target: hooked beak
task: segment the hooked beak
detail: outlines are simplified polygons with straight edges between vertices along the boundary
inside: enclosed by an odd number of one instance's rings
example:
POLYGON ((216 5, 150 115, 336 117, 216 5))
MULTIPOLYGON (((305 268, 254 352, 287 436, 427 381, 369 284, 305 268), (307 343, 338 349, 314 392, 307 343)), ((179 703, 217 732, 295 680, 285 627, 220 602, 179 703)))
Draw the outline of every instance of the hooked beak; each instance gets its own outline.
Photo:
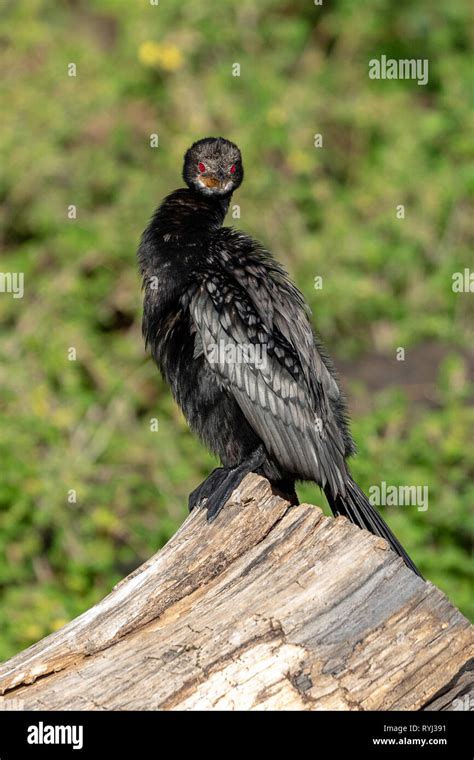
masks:
POLYGON ((206 186, 206 187, 211 188, 220 187, 222 184, 220 180, 217 175, 212 176, 200 177, 199 178, 200 182, 206 186))
POLYGON ((209 190, 219 190, 222 192, 227 192, 231 184, 228 180, 224 171, 219 169, 212 175, 206 176, 198 175, 198 180, 201 185, 209 190))

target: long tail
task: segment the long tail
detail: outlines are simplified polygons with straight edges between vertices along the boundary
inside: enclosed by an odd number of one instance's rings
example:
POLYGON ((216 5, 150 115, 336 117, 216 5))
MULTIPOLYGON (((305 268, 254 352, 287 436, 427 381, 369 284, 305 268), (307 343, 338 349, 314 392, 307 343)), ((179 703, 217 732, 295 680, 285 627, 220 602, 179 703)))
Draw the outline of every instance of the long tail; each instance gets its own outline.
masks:
POLYGON ((343 515, 353 523, 377 536, 384 538, 395 552, 402 558, 407 566, 420 577, 424 578, 421 574, 400 543, 354 480, 349 475, 346 484, 346 493, 344 497, 340 494, 334 498, 331 493, 329 488, 325 489, 325 493, 334 515, 343 515))

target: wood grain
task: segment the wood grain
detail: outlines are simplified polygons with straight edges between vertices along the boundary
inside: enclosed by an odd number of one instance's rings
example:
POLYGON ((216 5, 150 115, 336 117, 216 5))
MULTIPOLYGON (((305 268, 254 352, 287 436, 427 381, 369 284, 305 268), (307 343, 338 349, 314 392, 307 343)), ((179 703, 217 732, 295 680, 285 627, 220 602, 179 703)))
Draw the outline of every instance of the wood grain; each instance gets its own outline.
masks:
POLYGON ((26 709, 173 710, 217 709, 234 710, 377 710, 462 709, 474 700, 465 697, 472 692, 473 678, 469 663, 474 651, 473 627, 437 588, 414 575, 382 540, 350 524, 345 518, 329 518, 311 504, 292 507, 272 491, 266 480, 250 474, 213 524, 208 525, 203 510, 193 512, 164 548, 118 585, 104 600, 72 622, 0 666, 0 689, 4 701, 15 699, 26 709))

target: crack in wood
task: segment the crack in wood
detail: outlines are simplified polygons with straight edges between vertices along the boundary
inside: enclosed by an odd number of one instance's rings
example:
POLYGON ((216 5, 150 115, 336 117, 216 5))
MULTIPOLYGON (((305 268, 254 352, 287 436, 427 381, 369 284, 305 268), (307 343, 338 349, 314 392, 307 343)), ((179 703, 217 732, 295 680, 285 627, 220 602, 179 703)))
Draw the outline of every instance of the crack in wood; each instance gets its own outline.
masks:
POLYGON ((471 692, 474 671, 467 661, 474 655, 472 627, 438 589, 412 574, 383 542, 349 523, 343 518, 331 519, 309 505, 290 507, 261 477, 249 475, 242 486, 240 504, 230 501, 220 517, 209 527, 204 512, 192 514, 162 550, 120 583, 102 602, 54 634, 0 666, 0 690, 25 701, 25 709, 352 709, 445 709, 471 692))

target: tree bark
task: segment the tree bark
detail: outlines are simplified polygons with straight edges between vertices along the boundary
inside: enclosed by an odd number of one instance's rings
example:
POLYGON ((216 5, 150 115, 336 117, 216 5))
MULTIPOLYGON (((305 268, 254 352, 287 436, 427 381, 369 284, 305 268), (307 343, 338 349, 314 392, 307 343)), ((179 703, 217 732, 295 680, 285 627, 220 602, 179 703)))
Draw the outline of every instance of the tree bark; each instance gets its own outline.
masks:
POLYGON ((292 507, 271 489, 266 480, 250 474, 212 525, 206 523, 205 510, 195 510, 163 549, 117 585, 105 599, 67 625, 0 666, 0 689, 5 708, 11 699, 22 709, 161 710, 183 709, 372 710, 467 709, 472 702, 473 679, 470 663, 474 648, 473 627, 436 587, 414 575, 383 540, 353 526, 344 518, 330 518, 311 505, 292 507))

